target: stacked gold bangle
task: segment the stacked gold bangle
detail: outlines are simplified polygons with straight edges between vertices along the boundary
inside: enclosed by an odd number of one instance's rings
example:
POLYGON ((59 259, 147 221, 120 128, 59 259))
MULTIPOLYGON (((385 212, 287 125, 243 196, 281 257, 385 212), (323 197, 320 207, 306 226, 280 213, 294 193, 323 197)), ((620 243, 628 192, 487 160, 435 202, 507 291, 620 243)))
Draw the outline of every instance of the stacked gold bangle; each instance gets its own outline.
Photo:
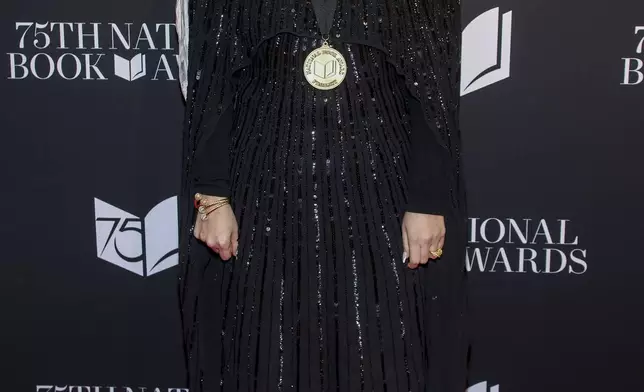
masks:
POLYGON ((194 204, 200 216, 200 220, 206 220, 209 214, 219 208, 226 204, 230 204, 230 200, 226 197, 215 201, 212 201, 208 199, 203 195, 197 192, 194 197, 194 204))

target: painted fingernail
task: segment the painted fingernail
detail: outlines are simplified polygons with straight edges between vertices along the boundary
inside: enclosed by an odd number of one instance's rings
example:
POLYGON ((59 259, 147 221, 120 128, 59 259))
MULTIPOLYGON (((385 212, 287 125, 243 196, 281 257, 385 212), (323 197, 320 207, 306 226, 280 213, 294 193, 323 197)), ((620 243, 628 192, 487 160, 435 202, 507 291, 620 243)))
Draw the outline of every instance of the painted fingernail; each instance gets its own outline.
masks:
POLYGON ((405 261, 408 257, 407 253, 405 250, 402 255, 402 263, 405 264, 405 261))

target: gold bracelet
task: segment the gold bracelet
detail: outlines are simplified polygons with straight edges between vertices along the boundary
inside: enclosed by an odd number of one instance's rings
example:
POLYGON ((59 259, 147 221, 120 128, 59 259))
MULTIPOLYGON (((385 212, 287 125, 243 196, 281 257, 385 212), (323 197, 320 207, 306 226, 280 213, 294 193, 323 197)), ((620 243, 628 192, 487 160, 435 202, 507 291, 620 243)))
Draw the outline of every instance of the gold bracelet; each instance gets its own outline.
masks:
POLYGON ((200 215, 202 220, 206 220, 209 214, 213 211, 226 204, 230 204, 230 201, 227 197, 211 202, 204 198, 204 194, 196 193, 194 197, 194 205, 200 215))
POLYGON ((228 201, 221 203, 215 205, 215 204, 210 205, 205 208, 215 207, 209 210, 206 210, 202 212, 200 211, 201 218, 202 220, 206 220, 207 219, 209 214, 219 208, 229 203, 228 201))
POLYGON ((219 200, 209 204, 200 204, 198 208, 198 210, 199 212, 203 212, 208 208, 212 206, 219 206, 230 203, 229 202, 229 201, 225 199, 221 200, 219 200))
POLYGON ((206 206, 211 205, 215 203, 219 203, 224 201, 228 201, 228 198, 226 197, 214 201, 209 204, 207 204, 210 200, 203 197, 205 196, 199 193, 196 193, 194 197, 194 204, 195 208, 199 208, 200 204, 206 206))

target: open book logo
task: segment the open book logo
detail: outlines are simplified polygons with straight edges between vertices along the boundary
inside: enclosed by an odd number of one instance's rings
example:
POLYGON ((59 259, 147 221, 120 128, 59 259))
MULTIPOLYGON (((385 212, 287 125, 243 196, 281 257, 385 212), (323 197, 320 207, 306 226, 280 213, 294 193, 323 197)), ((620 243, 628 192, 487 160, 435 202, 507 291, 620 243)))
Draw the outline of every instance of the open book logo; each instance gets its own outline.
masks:
POLYGON ((324 79, 332 77, 337 74, 337 60, 333 59, 324 63, 318 60, 314 61, 313 67, 314 69, 314 74, 319 77, 324 79))
POLYGON ((483 13, 469 23, 464 29, 462 35, 461 96, 485 87, 509 77, 510 73, 511 31, 512 19, 512 11, 506 12, 501 17, 498 7, 483 13))
POLYGON ((178 264, 178 221, 177 198, 174 196, 159 203, 142 219, 107 203, 95 198, 95 214, 97 249, 97 257, 141 276, 149 276, 170 268, 178 264))
POLYGON ((129 81, 133 81, 146 76, 146 58, 145 54, 139 53, 130 60, 128 60, 118 55, 114 54, 114 72, 116 76, 129 81))
POLYGON ((490 387, 488 391, 488 386, 486 381, 483 382, 481 382, 469 387, 466 391, 467 392, 499 392, 499 385, 491 386, 490 387))

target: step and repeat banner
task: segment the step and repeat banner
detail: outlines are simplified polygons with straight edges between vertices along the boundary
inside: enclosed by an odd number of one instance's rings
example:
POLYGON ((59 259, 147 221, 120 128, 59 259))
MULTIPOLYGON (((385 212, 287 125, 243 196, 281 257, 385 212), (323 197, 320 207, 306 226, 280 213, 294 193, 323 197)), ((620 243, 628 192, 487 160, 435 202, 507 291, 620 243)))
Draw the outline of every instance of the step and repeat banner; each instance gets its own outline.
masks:
MULTIPOLYGON (((182 103, 178 83, 173 0, 51 1, 15 0, 3 4, 0 14, 0 70, 2 189, 2 329, 3 383, 9 392, 185 392, 176 292, 177 234, 176 196, 179 188, 182 103)), ((483 0, 463 2, 462 124, 471 214, 466 266, 470 273, 472 332, 470 392, 644 391, 639 375, 644 364, 643 222, 644 210, 644 2, 628 1, 483 0)))

